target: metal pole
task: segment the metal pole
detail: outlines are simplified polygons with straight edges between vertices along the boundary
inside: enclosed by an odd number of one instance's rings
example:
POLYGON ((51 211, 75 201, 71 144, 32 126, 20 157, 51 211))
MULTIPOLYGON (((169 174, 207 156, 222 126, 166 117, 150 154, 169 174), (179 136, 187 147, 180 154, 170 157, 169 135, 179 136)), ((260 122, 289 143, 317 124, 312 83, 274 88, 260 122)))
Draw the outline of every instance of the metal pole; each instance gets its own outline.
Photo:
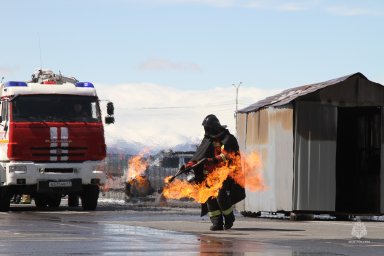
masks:
POLYGON ((236 89, 236 107, 234 115, 236 126, 236 133, 237 131, 237 120, 238 104, 238 97, 239 87, 241 86, 242 82, 238 82, 240 83, 238 85, 232 84, 236 89))

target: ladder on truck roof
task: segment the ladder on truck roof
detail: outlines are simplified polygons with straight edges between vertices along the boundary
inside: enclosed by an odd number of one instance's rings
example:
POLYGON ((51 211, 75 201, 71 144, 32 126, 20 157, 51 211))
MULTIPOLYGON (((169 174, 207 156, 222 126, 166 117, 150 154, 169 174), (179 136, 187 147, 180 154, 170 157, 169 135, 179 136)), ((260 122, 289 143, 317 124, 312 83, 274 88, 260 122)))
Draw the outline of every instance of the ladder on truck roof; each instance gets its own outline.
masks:
POLYGON ((38 69, 37 71, 36 69, 32 75, 32 81, 30 81, 34 83, 49 84, 57 84, 72 83, 74 84, 79 81, 76 78, 72 77, 68 77, 64 76, 60 73, 61 74, 55 74, 52 70, 44 69, 38 69))

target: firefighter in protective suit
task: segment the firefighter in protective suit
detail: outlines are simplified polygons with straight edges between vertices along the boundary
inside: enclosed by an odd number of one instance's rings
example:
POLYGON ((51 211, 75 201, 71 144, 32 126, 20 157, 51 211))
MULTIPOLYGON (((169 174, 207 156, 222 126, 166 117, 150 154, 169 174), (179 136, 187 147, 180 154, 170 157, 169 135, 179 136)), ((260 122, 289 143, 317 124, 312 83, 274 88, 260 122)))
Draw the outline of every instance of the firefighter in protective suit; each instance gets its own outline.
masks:
MULTIPOLYGON (((211 114, 204 119, 202 124, 205 131, 205 135, 190 162, 187 163, 186 167, 191 166, 205 157, 207 160, 204 165, 194 168, 195 180, 196 182, 203 181, 207 174, 215 168, 227 165, 231 165, 230 155, 239 155, 239 147, 236 139, 226 128, 226 126, 222 126, 216 116, 211 114)), ((209 198, 207 202, 202 205, 201 217, 208 213, 208 214, 212 223, 210 230, 214 231, 218 230, 229 229, 233 226, 235 219, 233 212, 233 205, 245 198, 245 190, 232 179, 229 176, 223 183, 223 185, 219 192, 218 196, 209 198)))

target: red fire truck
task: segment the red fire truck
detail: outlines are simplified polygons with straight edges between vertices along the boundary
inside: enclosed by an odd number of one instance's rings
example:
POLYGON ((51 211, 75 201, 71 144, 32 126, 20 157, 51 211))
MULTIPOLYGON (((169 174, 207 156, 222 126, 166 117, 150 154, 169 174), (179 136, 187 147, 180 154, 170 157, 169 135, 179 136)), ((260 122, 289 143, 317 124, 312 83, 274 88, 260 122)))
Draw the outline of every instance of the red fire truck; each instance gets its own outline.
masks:
MULTIPOLYGON (((8 81, 0 84, 1 111, 0 122, 0 211, 9 211, 11 197, 18 195, 29 195, 39 208, 59 206, 63 196, 68 196, 68 206, 78 206, 80 197, 83 210, 96 210, 99 193, 99 186, 105 182, 105 174, 97 168, 106 155, 106 149, 103 125, 97 94, 93 84, 89 82, 80 82, 76 79, 56 74, 49 70, 40 69, 34 72, 31 81, 8 81)), ((106 124, 114 122, 112 102, 107 104, 108 115, 105 120, 106 124)))

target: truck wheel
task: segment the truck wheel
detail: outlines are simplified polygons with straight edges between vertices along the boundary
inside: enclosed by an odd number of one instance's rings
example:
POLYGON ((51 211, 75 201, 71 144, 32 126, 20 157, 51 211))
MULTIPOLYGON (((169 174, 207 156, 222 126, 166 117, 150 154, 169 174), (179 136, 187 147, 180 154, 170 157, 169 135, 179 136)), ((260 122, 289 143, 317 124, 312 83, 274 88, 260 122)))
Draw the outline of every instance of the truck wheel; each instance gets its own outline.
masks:
POLYGON ((79 205, 79 196, 76 194, 69 194, 68 197, 68 206, 71 207, 78 207, 79 205))
POLYGON ((82 206, 83 209, 92 211, 96 209, 99 195, 99 189, 98 185, 87 185, 83 187, 83 191, 81 196, 82 206))
POLYGON ((55 208, 60 206, 61 200, 61 196, 60 194, 58 195, 53 195, 49 196, 48 202, 48 206, 51 208, 55 208))
POLYGON ((1 187, 0 190, 0 211, 3 212, 9 211, 10 206, 10 202, 11 196, 10 194, 5 187, 1 187))
POLYGON ((35 195, 34 198, 35 204, 37 208, 46 208, 48 205, 48 200, 46 196, 41 194, 37 194, 39 195, 35 195))

